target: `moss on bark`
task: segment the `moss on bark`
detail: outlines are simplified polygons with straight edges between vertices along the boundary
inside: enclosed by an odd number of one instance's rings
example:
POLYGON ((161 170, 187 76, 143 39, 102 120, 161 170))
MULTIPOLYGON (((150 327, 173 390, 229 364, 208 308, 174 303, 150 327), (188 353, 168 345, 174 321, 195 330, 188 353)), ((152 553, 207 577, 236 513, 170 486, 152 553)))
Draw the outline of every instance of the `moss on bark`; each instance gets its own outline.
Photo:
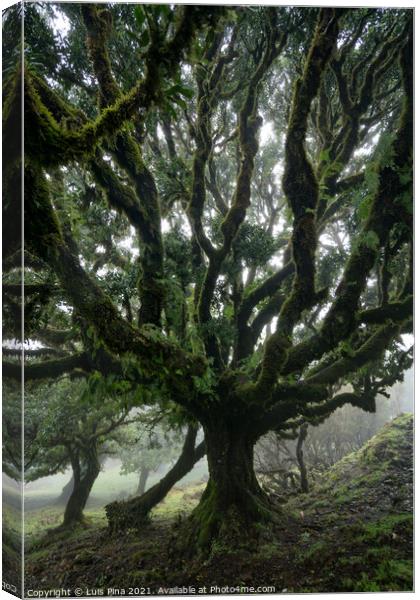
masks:
POLYGON ((211 427, 205 427, 207 453, 209 470, 209 480, 200 502, 191 515, 181 526, 178 546, 183 554, 209 554, 219 543, 232 549, 239 544, 246 544, 250 535, 258 536, 258 529, 276 518, 274 508, 258 483, 253 466, 253 450, 254 440, 244 432, 239 423, 227 429, 226 424, 214 418, 211 427))

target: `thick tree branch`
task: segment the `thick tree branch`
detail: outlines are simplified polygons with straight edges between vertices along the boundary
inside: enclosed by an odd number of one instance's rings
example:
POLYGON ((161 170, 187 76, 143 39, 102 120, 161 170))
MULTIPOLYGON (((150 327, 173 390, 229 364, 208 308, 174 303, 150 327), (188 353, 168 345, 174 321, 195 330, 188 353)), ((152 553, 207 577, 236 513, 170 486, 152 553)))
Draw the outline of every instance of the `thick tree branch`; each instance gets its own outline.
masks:
POLYGON ((399 301, 387 303, 379 307, 362 311, 358 315, 358 319, 361 323, 372 324, 381 324, 389 319, 396 323, 400 323, 410 318, 413 311, 413 303, 414 299, 412 295, 409 295, 406 299, 399 301))
POLYGON ((72 342, 77 338, 77 334, 75 330, 71 329, 65 330, 55 329, 51 327, 46 327, 38 331, 33 334, 33 338, 36 340, 52 346, 57 350, 63 345, 68 344, 72 342))
POLYGON ((260 374, 255 387, 255 395, 265 396, 275 383, 279 370, 286 357, 286 347, 290 345, 289 337, 303 310, 310 308, 318 297, 315 291, 315 260, 316 236, 315 213, 318 201, 318 182, 305 152, 305 139, 311 105, 319 90, 322 74, 330 59, 338 34, 338 25, 339 11, 324 8, 320 10, 316 29, 311 47, 306 61, 302 78, 296 82, 294 91, 285 147, 285 170, 283 178, 283 187, 294 216, 292 241, 295 276, 292 291, 283 304, 279 315, 276 332, 267 340, 260 374))
MULTIPOLYGON (((140 303, 139 324, 149 323, 159 326, 164 294, 163 279, 163 246, 161 234, 161 220, 158 193, 153 176, 143 161, 140 146, 127 130, 118 133, 114 142, 109 148, 120 167, 124 169, 132 183, 135 193, 117 182, 112 169, 97 157, 96 163, 91 163, 92 171, 106 192, 111 205, 119 204, 140 235, 141 245, 139 289, 140 303), (118 199, 118 192, 122 192, 121 200, 118 199)), ((107 21, 102 18, 102 12, 95 4, 86 4, 81 7, 82 14, 88 34, 87 43, 95 74, 98 81, 101 94, 101 106, 106 107, 123 97, 112 73, 107 47, 109 28, 107 21)), ((153 83, 157 91, 161 86, 159 77, 155 73, 153 83)), ((150 73, 152 67, 150 55, 146 59, 146 72, 150 73)))
POLYGON ((154 44, 149 48, 145 61, 149 68, 144 77, 126 94, 100 113, 97 119, 84 125, 78 130, 68 131, 59 125, 54 117, 44 106, 35 90, 28 71, 24 79, 25 87, 25 117, 31 124, 31 135, 25 139, 25 153, 39 159, 45 167, 64 164, 90 155, 101 140, 118 132, 124 123, 134 115, 143 121, 150 107, 158 101, 160 92, 159 83, 160 79, 156 76, 157 69, 161 68, 170 75, 177 67, 185 51, 189 48, 195 33, 206 24, 214 24, 223 13, 223 9, 214 8, 203 10, 196 7, 184 7, 173 37, 168 41, 158 45, 154 44), (43 143, 39 144, 41 138, 43 143))
POLYGON ((141 368, 146 376, 162 374, 162 366, 165 365, 167 372, 164 376, 169 386, 173 388, 175 394, 179 392, 179 398, 184 404, 191 395, 191 391, 194 387, 190 377, 202 375, 205 369, 203 360, 198 357, 193 357, 166 339, 155 330, 138 330, 122 318, 109 298, 103 291, 86 273, 81 266, 77 257, 70 252, 63 239, 60 227, 51 204, 47 182, 40 168, 29 161, 25 173, 25 185, 27 221, 31 228, 27 232, 27 239, 32 249, 46 261, 55 272, 66 294, 82 317, 93 326, 98 336, 105 344, 111 353, 122 355, 133 354, 140 362, 141 368))
POLYGON ((312 384, 332 384, 347 375, 357 370, 365 364, 372 362, 381 358, 389 344, 400 333, 401 325, 392 323, 384 325, 371 335, 366 342, 349 356, 345 356, 322 370, 306 377, 305 381, 312 384))
POLYGON ((319 424, 328 417, 336 410, 346 404, 350 404, 355 407, 360 408, 367 412, 375 412, 375 394, 367 394, 359 395, 355 393, 347 392, 338 394, 327 401, 319 405, 307 406, 302 411, 303 417, 310 422, 314 420, 319 424))
POLYGON ((281 374, 291 373, 303 367, 332 349, 342 340, 347 338, 357 325, 356 311, 361 294, 366 285, 367 279, 380 250, 387 241, 389 233, 394 225, 399 222, 408 226, 411 221, 405 213, 404 208, 400 201, 405 195, 412 193, 412 179, 399 176, 405 170, 412 168, 413 94, 412 72, 412 38, 400 52, 400 63, 403 76, 405 95, 404 108, 397 133, 392 146, 394 160, 392 165, 383 166, 378 172, 379 183, 371 207, 370 213, 365 223, 356 245, 347 263, 341 282, 336 291, 336 298, 325 319, 319 334, 291 349, 281 374), (370 243, 369 236, 375 236, 375 244, 370 243))
MULTIPOLYGON (((64 351, 56 348, 43 347, 45 348, 25 349, 24 352, 25 357, 39 357, 49 355, 54 355, 60 357, 64 357, 68 354, 64 351)), ((19 358, 22 357, 23 350, 18 348, 7 348, 3 347, 2 352, 3 356, 10 356, 19 358)))
MULTIPOLYGON (((25 381, 33 381, 47 379, 55 379, 62 375, 70 373, 76 370, 80 370, 87 371, 91 370, 91 364, 86 353, 82 352, 77 354, 60 358, 36 363, 26 362, 24 368, 24 375, 25 381)), ((3 376, 17 381, 21 381, 22 375, 22 364, 17 362, 15 363, 3 361, 3 376)))

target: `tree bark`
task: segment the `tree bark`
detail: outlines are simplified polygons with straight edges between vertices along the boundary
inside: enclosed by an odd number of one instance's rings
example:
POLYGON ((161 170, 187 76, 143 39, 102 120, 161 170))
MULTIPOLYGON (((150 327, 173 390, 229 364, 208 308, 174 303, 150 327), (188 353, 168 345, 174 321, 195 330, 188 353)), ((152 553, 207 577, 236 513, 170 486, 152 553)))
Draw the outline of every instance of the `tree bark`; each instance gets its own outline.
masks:
POLYGON ((274 516, 270 500, 259 484, 254 471, 253 453, 255 441, 252 435, 245 435, 240 423, 233 421, 231 427, 226 427, 226 422, 222 420, 205 429, 205 435, 209 472, 209 480, 199 504, 194 510, 179 537, 183 553, 208 552, 215 540, 225 541, 236 546, 254 535, 258 537, 256 525, 274 520, 274 516))
POLYGON ((62 505, 67 503, 71 495, 74 488, 74 475, 73 473, 70 479, 63 487, 60 496, 55 500, 54 504, 58 505, 62 505))
POLYGON ((94 483, 98 476, 100 471, 100 464, 96 447, 88 449, 84 452, 81 461, 78 455, 72 457, 71 461, 74 475, 74 487, 66 506, 64 514, 63 526, 68 527, 84 521, 83 511, 85 507, 94 483))
POLYGON ((150 473, 150 469, 144 466, 142 466, 140 470, 138 485, 136 493, 136 496, 140 496, 144 494, 146 490, 147 479, 148 479, 150 473))
POLYGON ((303 444, 307 436, 308 431, 308 427, 307 422, 300 427, 298 439, 296 449, 296 456, 298 464, 300 475, 300 485, 302 493, 309 493, 309 484, 307 474, 307 470, 306 465, 304 461, 303 450, 303 444))
POLYGON ((161 480, 142 495, 127 501, 121 502, 117 501, 109 504, 105 507, 107 517, 110 529, 114 531, 118 531, 131 528, 141 527, 147 519, 151 510, 164 499, 173 486, 192 469, 196 462, 204 456, 206 451, 204 441, 195 448, 195 443, 197 432, 197 426, 189 426, 180 456, 175 464, 161 480))

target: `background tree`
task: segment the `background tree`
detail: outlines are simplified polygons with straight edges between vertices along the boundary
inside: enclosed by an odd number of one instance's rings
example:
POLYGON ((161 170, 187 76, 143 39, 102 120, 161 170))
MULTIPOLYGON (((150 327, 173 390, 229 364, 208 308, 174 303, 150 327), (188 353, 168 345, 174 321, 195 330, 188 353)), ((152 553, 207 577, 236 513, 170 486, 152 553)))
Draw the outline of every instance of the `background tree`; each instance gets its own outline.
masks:
MULTIPOLYGON (((319 482, 323 473, 348 454, 358 450, 388 422, 405 412, 413 412, 412 379, 412 370, 407 370, 405 374, 404 380, 385 392, 388 399, 381 400, 375 413, 363 413, 360 408, 349 405, 345 405, 338 409, 320 424, 310 425, 303 443, 304 460, 308 470, 309 482, 319 482)), ((258 441, 256 446, 255 459, 256 470, 266 487, 283 499, 289 492, 296 493, 299 487, 299 466, 296 454, 299 431, 289 433, 272 431, 258 441)), ((404 360, 404 353, 398 356, 398 361, 404 360)))
POLYGON ((124 434, 124 438, 121 442, 119 453, 119 457, 121 460, 121 474, 137 473, 138 477, 138 484, 134 494, 136 497, 142 495, 146 490, 147 482, 151 474, 158 471, 163 465, 173 465, 181 450, 182 444, 182 432, 178 431, 171 431, 168 425, 162 424, 152 427, 140 423, 136 423, 125 429, 124 434))
MULTIPOLYGON (((48 286, 48 301, 33 290, 34 319, 28 319, 26 335, 33 340, 52 340, 63 355, 43 362, 30 357, 26 369, 28 379, 102 372, 118 390, 132 389, 140 403, 160 404, 196 419, 203 426, 209 467, 209 484, 179 539, 189 551, 208 549, 217 536, 252 533, 254 523, 275 519, 273 507, 259 485, 253 469, 253 447, 268 430, 293 431, 302 421, 318 423, 346 402, 374 412, 376 396, 400 376, 408 361, 394 369, 387 361, 388 351, 403 351, 401 335, 411 330, 412 288, 412 40, 410 11, 385 9, 234 8, 131 5, 35 6, 37 27, 27 30, 28 60, 25 69, 25 119, 33 124, 25 139, 26 248, 28 284, 48 286), (32 58, 47 44, 60 65, 53 70, 46 60, 41 69, 32 58), (54 33, 56 14, 66 16, 67 35, 54 33), (52 39, 37 37, 39 22, 53 32, 52 39), (344 383, 352 386, 349 392, 339 392, 344 383)), ((20 96, 19 78, 11 78, 5 108, 5 142, 10 148, 6 170, 11 182, 18 157, 10 137, 20 96)), ((16 377, 17 365, 5 364, 5 375, 16 377)))
POLYGON ((134 495, 142 495, 146 490, 147 482, 150 474, 157 471, 162 464, 171 461, 173 451, 176 451, 177 440, 173 439, 172 442, 166 437, 164 432, 157 428, 153 430, 149 431, 138 425, 133 425, 128 428, 119 453, 121 461, 121 474, 135 473, 138 477, 138 483, 134 495))
POLYGON ((24 480, 28 482, 64 471, 71 465, 73 486, 67 500, 64 513, 63 527, 69 527, 84 521, 83 511, 93 486, 101 470, 101 462, 106 455, 112 453, 112 437, 117 430, 137 417, 129 416, 130 408, 125 407, 120 397, 117 401, 111 397, 93 397, 84 382, 72 382, 65 380, 46 386, 37 386, 31 393, 28 389, 26 393, 25 414, 31 422, 36 423, 36 436, 28 442, 35 456, 31 465, 26 467, 24 480))

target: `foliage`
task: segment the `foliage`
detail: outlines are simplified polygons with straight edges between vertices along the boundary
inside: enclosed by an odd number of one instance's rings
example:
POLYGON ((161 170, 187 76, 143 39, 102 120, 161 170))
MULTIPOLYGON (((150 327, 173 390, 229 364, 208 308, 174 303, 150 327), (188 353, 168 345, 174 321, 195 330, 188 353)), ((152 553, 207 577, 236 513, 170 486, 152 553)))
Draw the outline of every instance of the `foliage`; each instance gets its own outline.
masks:
POLYGON ((118 395, 116 398, 106 397, 85 399, 87 391, 86 382, 63 380, 54 384, 32 388, 28 387, 25 396, 25 415, 28 425, 25 429, 26 456, 35 456, 25 470, 25 481, 33 481, 41 477, 65 471, 71 462, 73 456, 80 453, 82 462, 87 459, 82 454, 89 449, 89 444, 97 444, 99 454, 105 455, 112 452, 112 433, 128 419, 128 412, 118 395))
MULTIPOLYGON (((376 399, 410 367, 412 357, 400 341, 412 328, 412 15, 409 10, 278 7, 239 7, 70 3, 28 6, 24 76, 25 120, 32 123, 25 140, 26 281, 48 286, 48 294, 34 296, 27 337, 31 344, 40 344, 47 360, 29 359, 27 381, 51 380, 64 374, 91 380, 73 408, 81 402, 115 422, 129 406, 156 406, 170 416, 173 424, 196 420, 204 427, 210 468, 210 485, 184 539, 209 539, 220 531, 271 516, 271 506, 260 492, 251 461, 253 443, 272 429, 292 434, 303 423, 319 424, 345 403, 374 412, 376 399), (215 507, 224 504, 222 517, 215 507)), ((10 76, 4 113, 4 140, 11 149, 4 170, 7 197, 15 190, 20 157, 12 139, 21 103, 20 72, 10 76)), ((12 317, 17 311, 11 291, 22 275, 15 247, 6 247, 7 335, 16 339, 12 317)), ((63 397, 60 391, 55 402, 63 421, 75 422, 63 397)), ((6 377, 18 378, 16 357, 5 363, 6 377)))

